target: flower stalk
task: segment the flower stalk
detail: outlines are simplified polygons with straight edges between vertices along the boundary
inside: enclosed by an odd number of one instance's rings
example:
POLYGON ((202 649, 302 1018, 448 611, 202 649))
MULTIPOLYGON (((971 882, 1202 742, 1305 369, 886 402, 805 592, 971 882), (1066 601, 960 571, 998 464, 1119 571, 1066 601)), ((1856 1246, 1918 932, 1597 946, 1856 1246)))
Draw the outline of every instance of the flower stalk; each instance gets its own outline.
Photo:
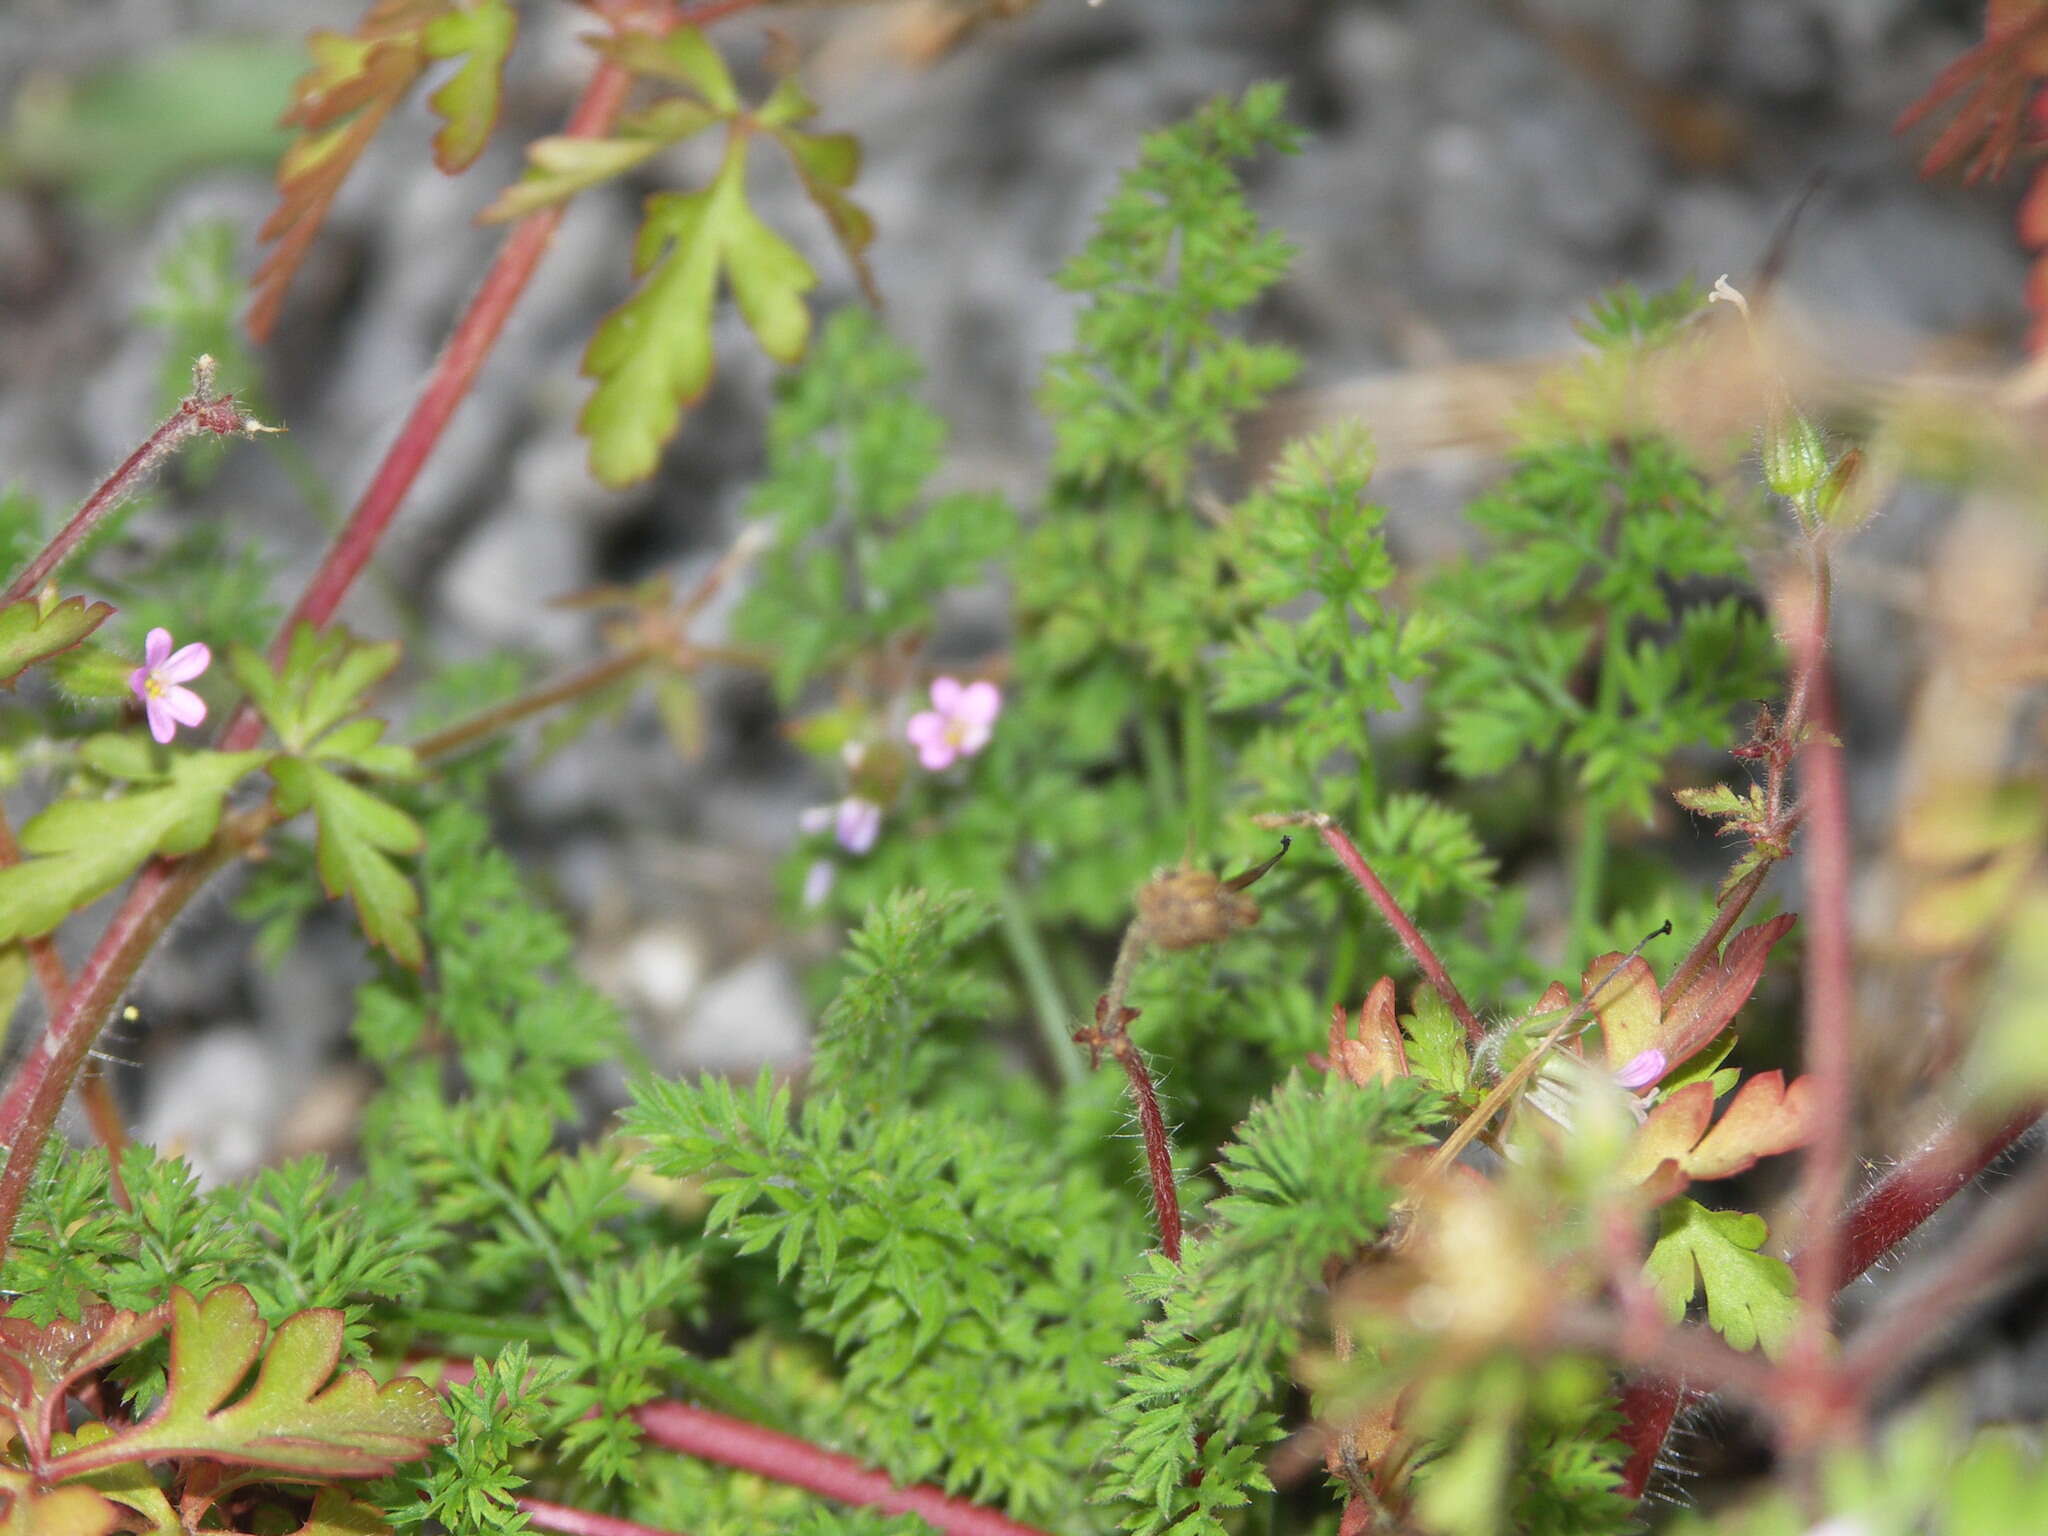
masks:
POLYGON ((203 436, 244 436, 281 431, 243 414, 231 393, 215 393, 215 360, 204 354, 193 363, 193 389, 158 427, 98 486, 61 529, 0 594, 0 608, 30 597, 55 575, 102 520, 141 491, 157 468, 190 440, 203 436))

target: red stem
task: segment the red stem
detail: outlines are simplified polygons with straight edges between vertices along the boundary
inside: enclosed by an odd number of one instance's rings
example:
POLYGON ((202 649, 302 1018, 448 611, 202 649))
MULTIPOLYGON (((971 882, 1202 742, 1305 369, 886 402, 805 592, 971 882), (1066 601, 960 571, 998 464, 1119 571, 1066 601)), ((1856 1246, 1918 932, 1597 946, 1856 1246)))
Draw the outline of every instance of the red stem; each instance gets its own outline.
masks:
POLYGON ((226 828, 205 850, 178 860, 153 859, 138 877, 38 1042, 19 1067, 0 1102, 0 1137, 6 1144, 5 1168, 0 1168, 0 1244, 12 1233, 29 1183, 64 1100, 105 1018, 110 1014, 147 955, 177 913, 215 871, 242 850, 245 838, 226 828))
POLYGON ((916 1514, 947 1536, 1044 1536, 1035 1529, 925 1485, 900 1486, 849 1457, 821 1449, 805 1441, 673 1400, 642 1405, 632 1416, 651 1440, 673 1451, 750 1472, 848 1504, 916 1514))
POLYGON ((534 1529, 558 1533, 562 1536, 679 1536, 676 1533, 619 1518, 530 1498, 516 1498, 517 1507, 529 1516, 534 1529))
POLYGON ((1804 1052, 1815 1132, 1803 1155, 1800 1203, 1805 1218, 1797 1264, 1801 1305, 1800 1327, 1790 1354, 1794 1375, 1816 1394, 1809 1405, 1816 1409, 1836 1371, 1828 1347, 1832 1302, 1843 1282, 1844 1233, 1839 1210, 1848 1181, 1851 1152, 1855 1026, 1850 918, 1851 838, 1843 751, 1836 739, 1832 684, 1826 653, 1828 599, 1825 554, 1817 554, 1803 643, 1802 671, 1809 681, 1804 739, 1800 743, 1807 846, 1804 864, 1809 935, 1804 981, 1804 1052))
POLYGON ((1482 1026, 1429 944, 1351 841, 1325 812, 1306 812, 1281 815, 1264 815, 1253 818, 1256 824, 1269 827, 1312 825, 1377 909, 1423 974, 1463 1026, 1470 1041, 1476 1042, 1485 1034, 1482 1026))
MULTIPOLYGON (((2041 1110, 2032 1107, 2011 1117, 1986 1136, 1974 1137, 1954 1125, 1943 1129, 1853 1201, 1843 1222, 1842 1280, 1851 1282, 1915 1230, 2010 1149, 2037 1122, 2041 1110)), ((1619 1401, 1625 1423, 1621 1438, 1632 1450, 1623 1475, 1624 1492, 1639 1498, 1647 1484, 1677 1411, 1695 1395, 1667 1378, 1646 1376, 1628 1382, 1619 1401)))
POLYGON ((0 594, 0 607, 31 597, 64 562, 105 515, 138 492, 150 473, 188 438, 210 431, 221 436, 244 432, 250 425, 234 407, 232 395, 210 397, 210 362, 201 363, 207 373, 195 377, 195 388, 85 501, 53 539, 0 594))
MULTIPOLYGON (((221 860, 198 854, 174 864, 159 860, 147 865, 109 924, 62 1007, 0 1101, 0 1138, 7 1146, 5 1168, 0 1170, 0 1243, 11 1234, 30 1178, 66 1095, 102 1025, 156 940, 221 860)), ((514 227, 445 349, 420 399, 345 526, 273 643, 273 660, 280 660, 298 623, 325 624, 368 559, 494 343, 564 214, 559 206, 529 214, 514 227)), ((200 388, 102 487, 15 585, 35 585, 114 498, 182 437, 196 430, 248 430, 238 413, 227 429, 215 423, 223 409, 233 415, 231 397, 202 401, 200 388)), ((615 120, 633 83, 629 71, 607 59, 596 70, 565 130, 570 135, 602 136, 615 120)), ((262 720, 246 701, 229 722, 221 749, 245 750, 262 735, 262 720)))
MULTIPOLYGON (((322 627, 331 617, 372 554, 498 338, 567 210, 562 203, 525 215, 512 230, 450 338, 414 408, 333 545, 279 631, 272 648, 272 662, 280 662, 300 624, 322 627)), ((634 80, 629 70, 608 58, 599 65, 563 132, 570 137, 602 137, 614 123, 634 80)), ((247 703, 237 713, 222 742, 223 750, 239 750, 253 744, 261 734, 261 720, 247 703)))
POLYGON ((1114 1051, 1130 1082, 1145 1148, 1162 1250, 1171 1263, 1180 1263, 1183 1229, 1168 1135, 1150 1073, 1137 1046, 1126 1036, 1114 1051))

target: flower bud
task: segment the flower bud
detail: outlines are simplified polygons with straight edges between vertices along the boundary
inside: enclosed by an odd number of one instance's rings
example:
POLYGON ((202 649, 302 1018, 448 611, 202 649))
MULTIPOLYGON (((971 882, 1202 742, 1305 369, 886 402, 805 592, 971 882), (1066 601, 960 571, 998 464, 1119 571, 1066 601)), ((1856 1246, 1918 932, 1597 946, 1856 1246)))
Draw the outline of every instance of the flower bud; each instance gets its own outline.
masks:
POLYGON ((1773 492, 1801 504, 1828 480, 1832 468, 1820 432, 1788 402, 1779 402, 1766 425, 1761 457, 1765 480, 1773 492))

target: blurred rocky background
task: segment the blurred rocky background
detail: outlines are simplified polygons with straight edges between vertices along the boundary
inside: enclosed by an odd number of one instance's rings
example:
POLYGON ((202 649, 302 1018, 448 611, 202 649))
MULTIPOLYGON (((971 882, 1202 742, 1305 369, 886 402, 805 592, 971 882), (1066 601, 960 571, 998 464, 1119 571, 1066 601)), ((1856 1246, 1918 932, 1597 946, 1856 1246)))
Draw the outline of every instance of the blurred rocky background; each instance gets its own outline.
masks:
MULTIPOLYGON (((1040 0, 1040 4, 775 4, 717 25, 717 41, 756 80, 771 46, 794 46, 827 125, 859 134, 867 159, 857 194, 879 222, 873 262, 891 326, 919 352, 957 439, 952 478, 1032 498, 1047 441, 1031 403, 1043 358, 1068 342, 1072 305, 1050 281, 1144 135, 1213 94, 1280 77, 1312 138, 1303 156, 1257 171, 1258 204, 1301 248, 1295 276, 1258 323, 1307 355, 1295 418, 1357 407, 1382 436, 1397 545, 1422 559, 1457 539, 1449 511, 1495 467, 1503 400, 1526 368, 1571 346, 1571 320, 1607 284, 1753 274, 1781 220, 1817 175, 1826 176, 1790 248, 1783 288, 1802 339, 1831 369, 1880 375, 2009 361, 2026 326, 2010 190, 1923 183, 1892 121, 1975 36, 1980 4, 1866 0, 1040 0)), ((159 415, 167 359, 162 332, 138 324, 167 255, 204 220, 229 220, 248 271, 280 141, 271 126, 313 26, 352 27, 360 0, 10 0, 0 11, 0 479, 67 509, 159 415)), ((579 354, 597 319, 625 293, 638 198, 703 173, 687 152, 577 201, 538 277, 346 615, 364 631, 407 637, 414 669, 511 646, 552 668, 596 653, 593 621, 545 600, 595 583, 701 570, 729 541, 756 466, 775 369, 722 313, 719 381, 648 486, 617 494, 594 485, 575 434, 579 354)), ((713 683, 706 751, 683 764, 646 707, 499 788, 500 826, 585 935, 590 973, 628 1007, 656 1064, 736 1068, 800 1058, 807 1029, 801 970, 826 937, 789 937, 777 920, 771 872, 820 786, 782 743, 765 689, 733 675, 713 683)), ((417 95, 349 179, 253 377, 287 447, 239 447, 196 495, 174 480, 129 528, 138 559, 199 519, 272 553, 293 590, 364 483, 500 237, 472 218, 518 171, 520 145, 559 126, 588 69, 585 14, 561 0, 527 0, 504 123, 481 162, 452 182, 429 163, 430 115, 417 95)), ((140 1018, 109 1041, 119 1086, 144 1134, 183 1147, 213 1176, 345 1136, 358 1092, 343 1042, 359 949, 347 925, 317 923, 281 966, 260 966, 219 895, 187 917, 137 989, 140 1018)), ((1923 559, 1932 534, 1925 496, 1898 505, 1858 547, 1869 580, 1848 582, 1852 710, 1895 711, 1913 664, 1886 636, 1885 570, 1923 559)), ((797 187, 758 180, 768 220, 806 240, 828 305, 856 301, 850 276, 797 187)))

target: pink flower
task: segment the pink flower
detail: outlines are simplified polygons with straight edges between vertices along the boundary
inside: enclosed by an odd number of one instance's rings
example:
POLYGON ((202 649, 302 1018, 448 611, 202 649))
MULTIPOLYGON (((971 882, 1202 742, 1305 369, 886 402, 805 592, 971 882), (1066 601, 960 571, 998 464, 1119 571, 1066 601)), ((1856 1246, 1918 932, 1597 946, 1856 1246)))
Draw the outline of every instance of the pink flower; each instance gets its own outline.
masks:
POLYGON ((977 754, 991 739, 993 725, 1001 710, 1001 697, 996 685, 985 680, 964 684, 950 676, 941 676, 931 684, 930 695, 933 708, 913 715, 907 724, 906 734, 924 768, 935 773, 949 767, 956 759, 977 754))
POLYGON ((197 693, 181 685, 198 677, 210 666, 211 652, 205 643, 192 643, 173 652, 170 631, 160 627, 150 630, 145 641, 144 666, 133 671, 129 680, 131 689, 143 704, 151 735, 160 744, 170 743, 178 726, 196 727, 206 719, 207 705, 197 693))
POLYGON ((804 811, 798 820, 801 830, 815 835, 831 828, 837 843, 849 853, 861 855, 869 851, 877 840, 882 814, 882 806, 857 795, 850 795, 833 805, 812 807, 804 811))
POLYGON ((1653 1085, 1664 1076, 1668 1065, 1666 1053, 1660 1049, 1652 1048, 1641 1052, 1614 1073, 1615 1082, 1626 1090, 1639 1090, 1653 1085))

